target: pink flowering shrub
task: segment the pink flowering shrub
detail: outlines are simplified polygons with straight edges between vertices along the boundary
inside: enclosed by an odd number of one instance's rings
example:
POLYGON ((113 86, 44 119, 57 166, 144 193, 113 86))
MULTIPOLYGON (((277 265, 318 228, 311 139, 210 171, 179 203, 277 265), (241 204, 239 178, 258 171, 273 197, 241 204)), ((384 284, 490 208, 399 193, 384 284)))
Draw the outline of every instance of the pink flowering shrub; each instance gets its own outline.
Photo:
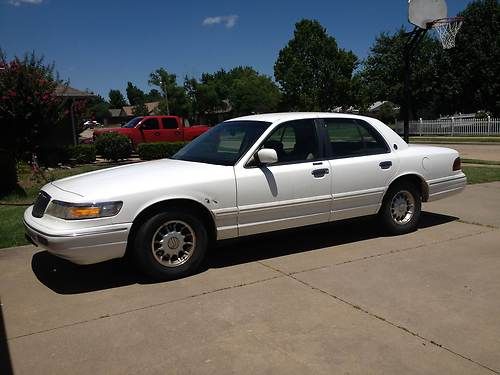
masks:
POLYGON ((65 103, 63 99, 55 95, 56 86, 63 83, 54 75, 53 65, 44 65, 43 59, 35 57, 34 53, 21 58, 15 57, 9 62, 1 50, 0 52, 0 150, 11 155, 13 160, 29 155, 36 151, 41 139, 49 127, 55 126, 64 116, 65 103))

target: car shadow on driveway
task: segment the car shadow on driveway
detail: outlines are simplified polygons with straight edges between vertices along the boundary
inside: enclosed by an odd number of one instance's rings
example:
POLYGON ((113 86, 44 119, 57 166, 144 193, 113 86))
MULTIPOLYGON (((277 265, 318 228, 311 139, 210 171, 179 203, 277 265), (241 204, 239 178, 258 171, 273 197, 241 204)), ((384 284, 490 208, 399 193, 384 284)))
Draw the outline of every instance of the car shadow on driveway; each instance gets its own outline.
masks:
MULTIPOLYGON (((198 272, 204 272, 212 268, 220 268, 304 252, 310 252, 328 247, 388 236, 379 229, 376 219, 368 217, 332 223, 253 236, 238 240, 225 241, 210 249, 205 261, 198 272)), ((34 254, 31 264, 34 273, 40 282, 58 294, 76 294, 108 289, 134 284, 148 284, 153 283, 135 269, 134 265, 125 259, 118 259, 92 265, 79 266, 51 255, 46 250, 34 254)), ((459 219, 452 216, 423 212, 419 225, 419 229, 445 224, 459 219)))

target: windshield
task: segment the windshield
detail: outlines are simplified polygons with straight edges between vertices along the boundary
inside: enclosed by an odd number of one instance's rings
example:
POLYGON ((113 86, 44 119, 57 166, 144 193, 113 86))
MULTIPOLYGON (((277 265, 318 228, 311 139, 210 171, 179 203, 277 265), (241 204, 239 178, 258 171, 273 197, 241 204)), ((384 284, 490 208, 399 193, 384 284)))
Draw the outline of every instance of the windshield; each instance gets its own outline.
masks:
POLYGON ((142 117, 136 117, 134 118, 125 124, 120 127, 124 128, 133 128, 144 118, 142 117))
POLYGON ((172 159, 198 162, 222 165, 234 165, 240 158, 255 142, 271 124, 270 122, 256 121, 228 121, 220 124, 214 127, 191 142, 175 154, 172 159))

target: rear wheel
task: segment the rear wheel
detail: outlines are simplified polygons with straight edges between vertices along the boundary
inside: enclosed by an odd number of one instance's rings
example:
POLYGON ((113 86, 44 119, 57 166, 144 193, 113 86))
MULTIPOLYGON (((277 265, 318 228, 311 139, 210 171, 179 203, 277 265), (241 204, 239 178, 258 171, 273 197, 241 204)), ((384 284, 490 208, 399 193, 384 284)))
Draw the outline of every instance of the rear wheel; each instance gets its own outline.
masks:
POLYGON ((177 209, 166 212, 157 213, 144 222, 137 231, 134 241, 134 255, 141 270, 155 280, 170 280, 186 276, 195 272, 201 263, 206 253, 208 238, 205 227, 201 221, 191 212, 177 209))
POLYGON ((416 230, 421 212, 421 195, 419 191, 412 183, 402 182, 390 187, 384 199, 382 207, 379 213, 385 228, 392 234, 404 234, 416 230))

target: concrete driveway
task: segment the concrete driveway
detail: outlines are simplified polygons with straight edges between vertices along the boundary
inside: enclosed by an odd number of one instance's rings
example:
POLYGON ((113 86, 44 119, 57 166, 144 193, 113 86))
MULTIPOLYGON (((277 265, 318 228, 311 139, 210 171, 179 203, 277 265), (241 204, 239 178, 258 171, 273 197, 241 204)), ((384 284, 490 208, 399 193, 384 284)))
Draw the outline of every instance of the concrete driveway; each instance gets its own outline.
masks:
POLYGON ((0 294, 7 339, 0 343, 4 367, 8 365, 5 359, 7 345, 15 374, 224 374, 228 373, 317 374, 488 374, 500 372, 500 182, 468 187, 462 195, 427 205, 418 232, 398 237, 385 237, 377 230, 375 221, 365 219, 253 238, 212 250, 202 272, 189 278, 165 283, 149 283, 120 260, 87 267, 76 267, 30 246, 0 250, 0 294))

